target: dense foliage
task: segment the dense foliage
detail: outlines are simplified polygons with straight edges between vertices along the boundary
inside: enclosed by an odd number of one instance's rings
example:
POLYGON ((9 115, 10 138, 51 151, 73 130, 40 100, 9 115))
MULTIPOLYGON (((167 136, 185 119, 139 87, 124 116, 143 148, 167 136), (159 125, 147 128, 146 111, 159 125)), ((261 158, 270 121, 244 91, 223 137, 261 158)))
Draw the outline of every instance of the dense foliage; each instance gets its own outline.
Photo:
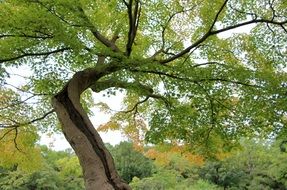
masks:
MULTIPOLYGON (((177 162, 159 162, 155 159, 151 160, 146 157, 141 153, 133 149, 131 143, 125 142, 115 146, 108 145, 109 149, 113 155, 116 163, 117 169, 123 179, 126 179, 134 190, 172 190, 176 189, 189 190, 219 190, 223 189, 228 190, 242 189, 255 190, 273 190, 271 189, 284 190, 287 188, 287 153, 281 152, 277 143, 270 144, 259 141, 250 141, 244 140, 242 149, 229 154, 225 159, 219 160, 207 160, 199 165, 191 160, 187 165, 186 160, 179 156, 175 158, 177 162)), ((27 190, 31 189, 44 190, 79 190, 84 188, 80 166, 76 157, 70 150, 57 152, 50 150, 45 147, 41 147, 41 151, 44 161, 41 168, 30 172, 24 171, 16 165, 13 167, 5 167, 1 166, 0 175, 0 185, 2 190, 27 190)), ((155 147, 148 147, 145 152, 149 150, 155 147)), ((167 153, 167 159, 171 154, 167 153)))
MULTIPOLYGON (((39 168, 30 171, 26 171, 16 165, 12 167, 8 167, 1 164, 0 183, 1 190, 29 190, 33 189, 42 190, 77 190, 84 189, 84 185, 82 176, 82 172, 77 158, 74 154, 69 151, 63 152, 65 151, 57 152, 47 149, 47 147, 41 147, 41 152, 43 159, 41 168, 39 168)), ((34 163, 29 163, 27 160, 27 164, 32 164, 34 163)))
POLYGON ((127 142, 121 142, 120 144, 113 147, 108 147, 110 151, 113 156, 116 166, 117 170, 122 178, 124 180, 129 183, 133 178, 135 176, 139 177, 137 178, 142 178, 146 177, 151 176, 153 168, 153 164, 152 161, 145 157, 139 152, 135 150, 134 149, 132 144, 127 142))

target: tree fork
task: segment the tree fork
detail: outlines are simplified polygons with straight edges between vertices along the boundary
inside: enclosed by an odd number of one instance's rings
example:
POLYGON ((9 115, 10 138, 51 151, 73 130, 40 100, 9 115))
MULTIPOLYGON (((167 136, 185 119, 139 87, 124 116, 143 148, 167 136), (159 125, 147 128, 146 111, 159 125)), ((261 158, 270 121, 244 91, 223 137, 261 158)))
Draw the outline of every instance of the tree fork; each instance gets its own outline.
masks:
POLYGON ((121 180, 115 168, 113 159, 111 155, 104 145, 103 141, 91 122, 87 114, 84 110, 80 103, 80 95, 103 75, 95 70, 88 69, 81 72, 76 73, 73 77, 62 90, 62 91, 53 97, 52 103, 62 126, 62 130, 67 140, 74 150, 79 159, 83 172, 86 190, 93 190, 97 189, 104 190, 129 190, 131 189, 126 183, 121 180))

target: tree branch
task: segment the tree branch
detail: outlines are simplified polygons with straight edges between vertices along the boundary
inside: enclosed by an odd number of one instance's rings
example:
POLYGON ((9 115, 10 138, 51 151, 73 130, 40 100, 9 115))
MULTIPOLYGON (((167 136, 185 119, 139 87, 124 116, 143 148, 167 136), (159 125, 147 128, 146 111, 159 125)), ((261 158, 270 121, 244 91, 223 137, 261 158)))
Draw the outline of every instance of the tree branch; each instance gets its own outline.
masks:
POLYGON ((225 66, 225 64, 217 62, 204 62, 206 63, 201 63, 193 65, 191 66, 195 68, 198 67, 210 65, 216 65, 225 66))
POLYGON ((147 100, 151 97, 150 96, 146 96, 145 99, 142 100, 136 103, 133 107, 134 108, 129 109, 131 110, 122 111, 125 113, 129 113, 135 111, 137 114, 138 107, 139 105, 145 103, 143 102, 149 101, 147 100))
MULTIPOLYGON (((212 125, 208 128, 206 137, 204 141, 207 143, 209 138, 212 131, 216 126, 216 120, 214 110, 214 103, 212 98, 211 97, 209 98, 210 106, 210 125, 212 125)), ((207 95, 211 96, 209 94, 207 95)))
POLYGON ((86 24, 75 24, 68 21, 61 15, 59 15, 56 11, 49 7, 48 7, 40 1, 36 0, 36 3, 38 3, 46 9, 52 14, 58 18, 63 22, 71 26, 76 27, 85 27, 89 29, 97 40, 99 41, 107 47, 111 48, 112 50, 116 52, 120 52, 119 48, 111 41, 102 35, 90 21, 84 10, 83 11, 82 7, 77 7, 77 10, 81 13, 81 17, 86 24))
POLYGON ((220 14, 222 12, 228 1, 229 0, 225 0, 222 6, 221 6, 214 19, 212 25, 211 25, 209 30, 208 31, 209 34, 212 30, 214 26, 217 21, 220 14))
POLYGON ((189 51, 197 46, 207 39, 211 34, 212 36, 211 32, 220 14, 226 5, 228 1, 229 0, 225 0, 223 4, 220 8, 215 17, 209 29, 205 35, 193 44, 185 49, 181 52, 167 59, 163 60, 160 61, 161 64, 165 64, 170 62, 184 55, 189 52, 189 51))
POLYGON ((36 118, 30 121, 22 123, 18 123, 13 125, 10 125, 0 124, 0 128, 6 128, 4 129, 11 128, 17 128, 23 126, 29 125, 41 120, 45 119, 46 117, 53 113, 54 113, 54 109, 52 110, 51 110, 40 117, 38 118, 36 118))
POLYGON ((112 80, 107 80, 103 81, 100 81, 96 82, 93 86, 89 87, 95 92, 99 92, 106 89, 113 87, 118 88, 129 89, 137 91, 139 94, 150 98, 150 97, 156 99, 161 99, 169 108, 170 106, 170 104, 167 99, 160 95, 156 94, 154 94, 153 90, 150 86, 144 85, 138 82, 127 82, 112 80))
POLYGON ((6 82, 4 82, 4 84, 11 87, 16 89, 17 90, 21 92, 30 94, 34 96, 48 96, 53 94, 38 93, 34 93, 29 91, 26 91, 14 85, 10 84, 6 82))
POLYGON ((54 7, 52 6, 49 7, 39 0, 35 0, 31 2, 36 3, 38 4, 44 8, 50 13, 54 16, 56 17, 66 24, 70 26, 77 27, 82 27, 85 25, 75 24, 70 22, 66 20, 64 16, 59 14, 56 12, 54 7))
POLYGON ((4 139, 7 135, 13 131, 15 131, 15 134, 13 140, 15 148, 20 152, 24 153, 18 146, 17 140, 18 134, 18 129, 19 128, 16 127, 12 128, 8 130, 4 133, 0 139, 0 141, 4 139))
POLYGON ((165 49, 165 33, 168 26, 171 21, 176 15, 187 12, 193 10, 196 6, 196 5, 194 6, 192 8, 184 10, 185 9, 183 9, 179 11, 177 11, 170 15, 165 24, 166 25, 162 25, 162 30, 161 35, 162 41, 162 45, 160 49, 154 53, 155 54, 150 57, 150 58, 155 59, 155 58, 158 54, 163 53, 171 55, 175 56, 174 55, 176 54, 170 53, 168 51, 170 48, 165 49))
POLYGON ((262 88, 261 86, 250 84, 238 81, 231 80, 222 78, 207 78, 195 79, 191 79, 186 77, 182 77, 177 75, 166 73, 161 71, 147 70, 130 69, 130 71, 135 72, 147 73, 154 74, 162 76, 164 76, 175 79, 185 81, 194 83, 205 82, 215 81, 231 83, 240 85, 245 86, 257 88, 262 88))
POLYGON ((18 129, 19 127, 29 125, 38 121, 42 120, 55 111, 53 110, 50 111, 46 113, 42 116, 38 118, 36 118, 28 122, 23 123, 19 123, 15 121, 13 122, 18 124, 10 125, 6 125, 0 124, 0 130, 1 128, 4 129, 8 129, 2 136, 0 139, 0 141, 4 139, 10 132, 15 131, 15 135, 13 139, 14 144, 16 149, 20 152, 24 153, 18 146, 17 140, 18 134, 18 129))
POLYGON ((113 41, 114 40, 110 40, 101 34, 97 29, 90 21, 90 20, 83 9, 81 8, 83 7, 78 7, 78 9, 82 15, 82 17, 87 24, 87 26, 97 40, 99 41, 104 45, 109 48, 113 51, 116 52, 120 52, 120 50, 113 41))
POLYGON ((128 6, 128 3, 124 0, 122 0, 125 5, 128 6))
POLYGON ((42 39, 42 40, 46 39, 50 39, 54 37, 51 35, 39 36, 41 35, 29 35, 24 33, 22 34, 4 34, 0 35, 0 39, 3 38, 15 37, 24 38, 38 39, 42 39))
POLYGON ((14 145, 16 149, 20 152, 24 153, 18 146, 17 140, 18 134, 18 128, 15 128, 15 135, 13 139, 14 145))
POLYGON ((114 80, 105 80, 103 81, 97 81, 94 85, 90 87, 94 92, 99 92, 106 89, 113 87, 119 88, 130 89, 135 89, 140 91, 144 94, 151 93, 153 93, 153 91, 150 87, 143 85, 138 82, 126 82, 114 80))
POLYGON ((24 103, 30 99, 36 96, 37 95, 33 95, 31 96, 30 96, 25 99, 21 101, 18 101, 14 103, 1 107, 0 106, 0 110, 2 110, 16 106, 24 103))
MULTIPOLYGON (((12 131, 16 129, 12 128, 8 130, 2 135, 2 138, 1 136, 0 141, 4 139, 6 136, 7 135, 12 131)), ((0 125, 0 127, 1 127, 1 126, 0 125)))
POLYGON ((246 12, 242 10, 237 9, 232 6, 232 4, 230 4, 229 7, 233 10, 234 10, 239 13, 242 14, 250 15, 252 19, 257 19, 258 17, 258 15, 254 13, 248 12, 246 12))
POLYGON ((284 25, 287 24, 287 20, 281 21, 275 21, 274 19, 270 20, 266 19, 258 19, 256 18, 249 21, 244 22, 230 26, 220 29, 216 30, 212 30, 215 23, 218 18, 219 15, 222 11, 226 4, 228 0, 225 0, 224 4, 222 6, 218 12, 210 28, 204 35, 191 45, 185 49, 173 56, 169 58, 162 60, 159 61, 160 64, 166 64, 177 59, 177 58, 181 57, 192 50, 192 49, 196 47, 206 40, 211 36, 214 35, 227 31, 238 28, 244 26, 252 24, 262 23, 271 24, 279 26, 287 33, 287 31, 284 25))
POLYGON ((13 57, 9 58, 0 59, 0 63, 14 61, 25 57, 38 56, 49 56, 49 55, 61 52, 72 49, 70 48, 61 48, 53 51, 45 52, 30 53, 30 52, 25 53, 27 52, 23 52, 23 54, 13 57))
POLYGON ((275 21, 264 19, 256 19, 252 20, 241 23, 231 26, 220 29, 219 30, 211 31, 211 34, 209 35, 212 35, 220 33, 233 29, 241 27, 247 25, 259 23, 265 23, 270 24, 277 25, 281 27, 284 27, 285 24, 287 24, 287 20, 285 21, 275 21))
POLYGON ((140 0, 135 0, 134 11, 133 8, 133 0, 129 0, 129 3, 124 2, 127 7, 128 16, 129 20, 129 24, 128 41, 126 47, 126 55, 129 56, 130 56, 131 52, 132 52, 132 48, 136 35, 138 27, 140 15, 141 13, 141 9, 140 0))

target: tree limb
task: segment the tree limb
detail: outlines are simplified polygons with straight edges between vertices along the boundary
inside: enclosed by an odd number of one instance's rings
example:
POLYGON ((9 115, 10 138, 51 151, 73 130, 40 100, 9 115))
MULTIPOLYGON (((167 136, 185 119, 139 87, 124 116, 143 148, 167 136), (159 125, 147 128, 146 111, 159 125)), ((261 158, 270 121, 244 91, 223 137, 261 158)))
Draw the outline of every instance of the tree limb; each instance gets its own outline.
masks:
POLYGON ((15 56, 15 57, 0 59, 0 63, 14 61, 25 57, 38 56, 49 56, 49 55, 57 53, 67 51, 65 50, 69 50, 72 48, 59 48, 61 49, 52 50, 54 51, 42 52, 31 53, 29 52, 24 52, 20 55, 15 56))
POLYGON ((196 64, 195 64, 191 66, 195 68, 198 67, 210 65, 216 65, 225 66, 225 64, 217 62, 211 61, 213 62, 208 62, 196 64))
POLYGON ((214 19, 212 25, 211 24, 209 31, 208 29, 208 33, 210 33, 214 27, 214 26, 217 21, 220 14, 222 12, 228 1, 229 0, 225 0, 222 6, 221 6, 214 19))
POLYGON ((142 104, 147 101, 149 101, 147 100, 151 97, 150 96, 146 96, 145 99, 142 100, 136 103, 133 107, 134 108, 132 108, 129 110, 124 111, 124 113, 129 113, 135 111, 137 114, 138 110, 137 112, 138 108, 138 107, 141 103, 142 104))
POLYGON ((207 39, 211 34, 212 36, 211 32, 220 14, 226 5, 228 1, 229 0, 225 0, 223 4, 220 8, 215 17, 209 29, 205 35, 193 44, 188 47, 181 52, 171 57, 164 60, 161 60, 160 62, 161 64, 165 64, 174 60, 184 55, 189 52, 189 51, 197 46, 207 39))
POLYGON ((161 53, 165 53, 167 55, 173 55, 173 56, 176 54, 170 53, 168 51, 170 48, 165 49, 165 33, 167 28, 169 24, 176 15, 187 12, 193 10, 196 6, 196 5, 191 8, 189 9, 183 9, 179 11, 177 11, 170 15, 165 24, 166 25, 162 25, 162 33, 161 31, 162 44, 161 48, 153 54, 150 58, 154 59, 157 55, 161 53))
POLYGON ((6 128, 4 129, 11 128, 17 128, 23 126, 29 125, 41 120, 45 119, 48 116, 53 113, 54 113, 54 109, 52 110, 51 110, 40 117, 39 117, 27 122, 14 124, 15 125, 10 125, 0 124, 0 128, 6 128))
POLYGON ((140 0, 135 0, 134 11, 133 8, 133 0, 129 0, 129 3, 128 3, 124 1, 124 2, 127 7, 128 16, 129 20, 129 24, 128 41, 126 47, 126 55, 129 57, 132 51, 132 46, 134 42, 136 35, 138 27, 140 17, 141 13, 141 9, 140 0))
POLYGON ((194 83, 205 82, 215 81, 231 83, 240 85, 245 86, 257 88, 262 88, 262 86, 250 84, 238 81, 228 79, 220 78, 209 78, 193 79, 185 77, 183 77, 176 75, 163 72, 162 71, 146 70, 130 69, 130 71, 135 72, 147 73, 154 74, 162 76, 164 76, 175 79, 185 81, 194 83))
POLYGON ((258 19, 256 18, 249 21, 244 22, 230 26, 228 26, 224 28, 216 30, 212 30, 217 20, 219 15, 222 11, 226 4, 228 0, 225 0, 224 4, 222 6, 219 10, 210 28, 209 29, 204 35, 191 45, 185 49, 173 56, 166 59, 162 60, 159 61, 160 64, 166 64, 177 59, 177 58, 181 57, 192 50, 192 49, 196 47, 206 40, 211 36, 214 35, 227 31, 238 28, 244 26, 252 24, 262 23, 271 24, 279 26, 287 33, 287 31, 284 25, 287 24, 287 20, 281 21, 275 21, 274 19, 270 20, 261 18, 262 19, 258 19))
POLYGON ((0 39, 3 38, 15 37, 24 38, 38 39, 42 39, 42 40, 46 39, 50 39, 54 37, 51 35, 40 36, 38 35, 29 35, 24 33, 22 34, 2 34, 0 35, 0 39))
POLYGON ((143 94, 149 94, 153 93, 153 89, 148 86, 142 84, 138 82, 126 82, 114 80, 105 80, 103 81, 97 81, 94 85, 90 87, 94 92, 99 92, 106 89, 113 87, 120 88, 128 89, 132 89, 140 91, 143 94))
POLYGON ((144 85, 138 82, 127 82, 112 80, 107 80, 103 81, 99 81, 95 83, 92 87, 89 87, 95 92, 99 92, 106 89, 113 87, 118 88, 129 89, 137 91, 139 94, 145 96, 149 98, 160 99, 168 106, 166 107, 170 107, 170 104, 167 99, 160 95, 156 94, 154 94, 153 90, 150 86, 144 85))
POLYGON ((63 22, 73 27, 83 27, 87 28, 91 31, 95 38, 107 47, 111 48, 112 50, 116 52, 120 52, 119 48, 110 40, 108 39, 99 32, 96 28, 90 21, 90 20, 83 9, 80 6, 76 9, 81 13, 81 17, 83 20, 84 18, 83 23, 79 24, 72 23, 66 20, 63 16, 58 14, 56 11, 37 0, 35 2, 41 5, 42 6, 46 9, 52 14, 58 18, 63 22))
POLYGON ((0 110, 5 110, 5 109, 13 107, 24 103, 30 99, 36 96, 37 95, 34 95, 30 96, 25 99, 21 101, 18 101, 14 103, 7 105, 6 105, 2 107, 0 107, 0 110))
POLYGON ((112 51, 116 52, 120 52, 120 50, 113 41, 114 40, 110 40, 101 34, 97 29, 90 21, 90 20, 83 9, 81 8, 83 7, 78 7, 79 10, 82 15, 82 17, 87 24, 87 26, 97 40, 99 41, 104 45, 109 48, 111 48, 112 51))
POLYGON ((4 139, 6 136, 7 135, 12 131, 16 129, 13 128, 8 130, 2 135, 2 138, 1 136, 0 141, 4 139))
POLYGON ((26 91, 14 85, 10 84, 6 82, 4 82, 4 84, 11 87, 16 89, 17 90, 21 92, 30 94, 34 96, 49 96, 53 94, 39 93, 35 93, 28 91, 26 91))
POLYGON ((287 20, 283 21, 276 21, 264 19, 255 19, 253 20, 252 20, 241 23, 231 26, 226 27, 218 30, 213 31, 212 30, 210 35, 212 35, 220 33, 233 29, 247 25, 259 23, 265 23, 270 24, 277 25, 281 27, 284 27, 285 24, 287 24, 287 20))
POLYGON ((2 136, 0 139, 0 141, 4 139, 7 135, 13 131, 15 131, 15 134, 13 140, 15 148, 20 152, 24 153, 18 146, 17 140, 18 134, 18 128, 14 128, 7 130, 2 136))

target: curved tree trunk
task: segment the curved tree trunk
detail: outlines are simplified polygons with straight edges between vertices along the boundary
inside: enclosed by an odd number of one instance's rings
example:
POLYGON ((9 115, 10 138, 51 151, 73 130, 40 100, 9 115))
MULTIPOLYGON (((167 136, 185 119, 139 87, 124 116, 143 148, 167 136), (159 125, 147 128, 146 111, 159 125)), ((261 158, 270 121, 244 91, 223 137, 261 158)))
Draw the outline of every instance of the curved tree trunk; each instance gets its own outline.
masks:
POLYGON ((121 180, 114 166, 113 158, 104 145, 101 138, 88 117, 80 103, 80 95, 105 73, 96 70, 89 69, 76 73, 73 77, 62 90, 61 92, 54 96, 52 104, 62 125, 62 130, 67 140, 74 150, 79 159, 83 172, 86 190, 130 190, 131 188, 121 180))

